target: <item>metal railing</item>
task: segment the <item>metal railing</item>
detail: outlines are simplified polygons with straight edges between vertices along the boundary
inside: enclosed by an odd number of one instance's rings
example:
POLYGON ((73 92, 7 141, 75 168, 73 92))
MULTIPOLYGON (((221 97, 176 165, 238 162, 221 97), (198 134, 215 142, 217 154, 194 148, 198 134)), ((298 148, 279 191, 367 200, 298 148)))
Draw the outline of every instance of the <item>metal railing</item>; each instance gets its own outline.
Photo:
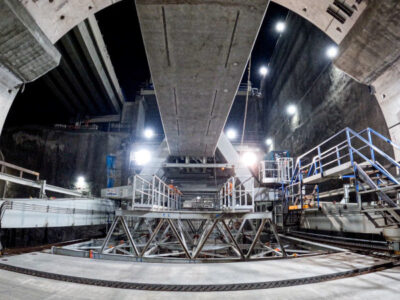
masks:
POLYGON ((287 157, 283 157, 276 160, 266 160, 260 162, 260 171, 259 178, 262 183, 275 183, 286 184, 290 182, 292 178, 293 172, 293 158, 287 157))
POLYGON ((36 179, 34 180, 39 180, 40 173, 35 171, 30 170, 25 168, 20 167, 16 165, 8 163, 4 161, 0 161, 0 172, 5 174, 6 170, 14 171, 18 172, 18 177, 23 178, 24 178, 24 175, 27 174, 31 175, 36 179))
POLYGON ((47 184, 45 180, 39 180, 40 173, 24 168, 2 161, 0 161, 0 181, 6 182, 6 184, 3 193, 0 197, 5 197, 8 183, 12 183, 29 187, 39 189, 39 198, 43 198, 46 197, 46 191, 54 192, 60 194, 73 196, 77 197, 81 197, 83 193, 81 191, 69 189, 47 184), (27 177, 34 177, 32 179, 27 177))
POLYGON ((251 177, 241 182, 237 177, 231 177, 222 187, 219 193, 220 199, 220 209, 241 210, 247 210, 254 211, 254 179, 255 178, 251 177), (251 190, 245 188, 245 184, 247 187, 251 187, 251 190))
POLYGON ((363 164, 375 170, 380 176, 384 176, 395 185, 400 184, 396 176, 400 169, 400 164, 378 146, 379 142, 381 145, 388 144, 400 151, 400 146, 396 144, 381 134, 370 128, 357 132, 349 128, 345 128, 315 147, 298 157, 296 163, 290 183, 286 188, 285 194, 287 203, 290 199, 292 203, 297 199, 301 198, 304 193, 303 183, 309 179, 328 176, 332 174, 342 175, 351 173, 356 174, 357 168, 363 164))
POLYGON ((400 164, 378 147, 373 140, 382 141, 400 150, 400 146, 394 143, 389 139, 370 128, 367 128, 357 133, 357 132, 349 128, 345 128, 325 141, 302 155, 298 157, 291 182, 294 183, 314 175, 324 175, 324 171, 336 167, 342 166, 346 163, 354 169, 354 162, 365 162, 369 164, 384 175, 388 177, 394 184, 400 184, 393 174, 382 166, 387 163, 396 169, 395 175, 400 169, 400 164), (382 163, 376 162, 378 157, 382 163))
POLYGON ((175 210, 180 208, 181 197, 182 193, 175 187, 167 184, 157 176, 153 175, 151 182, 138 175, 133 177, 132 192, 132 200, 131 209, 140 209, 163 210, 175 210))

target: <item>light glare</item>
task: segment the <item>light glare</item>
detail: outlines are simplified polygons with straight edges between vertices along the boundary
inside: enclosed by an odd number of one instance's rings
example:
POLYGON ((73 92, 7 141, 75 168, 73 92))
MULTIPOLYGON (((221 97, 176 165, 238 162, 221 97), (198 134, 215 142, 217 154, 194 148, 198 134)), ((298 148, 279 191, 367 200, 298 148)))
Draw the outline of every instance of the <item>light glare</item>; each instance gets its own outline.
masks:
POLYGON ((76 188, 81 189, 85 188, 86 186, 85 178, 83 176, 79 176, 77 179, 76 183, 75 184, 76 188))
POLYGON ((327 49, 326 53, 327 57, 331 59, 335 58, 338 54, 338 47, 336 46, 331 46, 327 49))
POLYGON ((272 145, 272 139, 271 138, 267 138, 265 142, 267 146, 268 144, 268 146, 272 145))
POLYGON ((262 76, 266 76, 268 73, 268 68, 264 66, 262 66, 259 71, 262 76))
POLYGON ((144 149, 142 150, 140 150, 133 153, 133 158, 131 155, 131 159, 135 161, 137 165, 141 166, 145 165, 150 161, 151 157, 151 155, 149 151, 144 149))
POLYGON ((248 152, 246 152, 242 155, 241 160, 243 164, 250 167, 250 166, 254 166, 257 161, 257 157, 255 153, 250 151, 248 152))
POLYGON ((146 139, 150 139, 153 138, 154 134, 154 131, 153 130, 148 128, 149 129, 145 129, 144 132, 144 136, 146 139))
POLYGON ((232 129, 228 129, 226 134, 228 138, 228 139, 232 140, 236 138, 237 134, 236 130, 232 129))
POLYGON ((278 33, 282 33, 285 30, 286 26, 284 22, 280 21, 276 24, 275 28, 278 33))
POLYGON ((295 114, 297 110, 295 105, 289 105, 287 108, 287 112, 289 115, 293 115, 295 114))

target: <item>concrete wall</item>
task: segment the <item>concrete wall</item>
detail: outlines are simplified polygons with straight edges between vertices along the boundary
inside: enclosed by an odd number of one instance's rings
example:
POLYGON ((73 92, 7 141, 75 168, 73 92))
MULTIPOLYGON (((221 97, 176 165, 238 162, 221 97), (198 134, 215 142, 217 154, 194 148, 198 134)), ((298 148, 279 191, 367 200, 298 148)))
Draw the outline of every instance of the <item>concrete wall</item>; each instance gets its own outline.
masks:
MULTIPOLYGON (((275 150, 290 150, 294 155, 298 155, 306 151, 345 127, 349 127, 355 130, 359 130, 370 127, 389 137, 388 129, 380 107, 374 95, 370 93, 368 86, 359 83, 334 66, 325 54, 327 47, 334 44, 326 35, 310 23, 294 14, 291 14, 288 19, 287 30, 279 41, 270 65, 271 72, 266 81, 264 87, 266 104, 269 108, 265 119, 268 136, 273 137, 275 150), (293 116, 288 115, 286 109, 289 104, 295 104, 298 112, 293 116)), ((385 149, 391 151, 390 147, 385 149)))
MULTIPOLYGON (((400 2, 397 0, 387 0, 383 1, 375 0, 370 0, 367 8, 356 24, 351 30, 340 45, 340 56, 335 60, 335 65, 358 80, 373 87, 389 128, 392 140, 400 145, 400 90, 398 82, 400 75, 400 2)), ((400 148, 395 151, 397 161, 400 160, 400 148)))
MULTIPOLYGON (((126 184, 126 180, 129 166, 127 151, 129 151, 127 137, 128 133, 112 133, 92 131, 67 131, 51 128, 47 128, 28 126, 30 128, 8 129, 3 132, 1 143, 1 148, 7 162, 13 163, 39 172, 41 179, 46 179, 48 183, 64 187, 72 187, 78 176, 84 176, 86 180, 91 186, 94 195, 100 195, 100 189, 106 187, 106 155, 112 153, 117 156, 117 160, 116 185, 126 184)), ((9 196, 28 196, 26 195, 17 195, 18 190, 11 189, 9 196)))
POLYGON ((16 78, 14 83, 13 77, 5 68, 2 68, 0 64, 0 134, 1 134, 3 127, 5 121, 12 104, 17 93, 19 88, 13 86, 13 84, 18 82, 16 78))

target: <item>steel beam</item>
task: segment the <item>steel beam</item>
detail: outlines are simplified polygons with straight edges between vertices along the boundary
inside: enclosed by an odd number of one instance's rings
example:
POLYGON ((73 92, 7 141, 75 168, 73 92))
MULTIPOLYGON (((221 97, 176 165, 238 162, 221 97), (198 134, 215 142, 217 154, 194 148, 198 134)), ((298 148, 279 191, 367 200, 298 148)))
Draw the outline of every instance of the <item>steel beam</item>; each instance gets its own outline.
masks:
POLYGON ((251 245, 246 255, 247 260, 250 257, 251 253, 253 250, 261 235, 263 229, 265 225, 267 220, 265 219, 263 219, 259 227, 251 245))
POLYGON ((218 163, 172 163, 165 163, 164 162, 163 167, 168 168, 225 168, 229 169, 230 168, 234 168, 234 164, 218 163))
POLYGON ((167 221, 169 224, 171 228, 174 233, 175 236, 182 247, 184 251, 186 256, 190 259, 192 258, 189 252, 189 251, 186 246, 183 242, 174 224, 173 225, 173 220, 169 219, 167 219, 167 221))
POLYGON ((284 257, 287 257, 287 253, 286 252, 279 236, 276 229, 276 225, 272 223, 273 222, 269 219, 268 218, 268 222, 273 233, 281 249, 282 253, 284 257))
POLYGON ((140 254, 141 258, 143 256, 153 240, 158 233, 164 223, 165 220, 161 218, 155 229, 151 235, 145 246, 142 250, 140 254))
POLYGON ((243 260, 244 258, 245 260, 245 256, 242 250, 239 246, 236 240, 233 236, 229 228, 225 222, 225 220, 221 220, 220 222, 222 223, 226 230, 230 239, 233 243, 235 247, 239 253, 243 260))
POLYGON ((273 215, 269 212, 257 212, 241 211, 237 212, 221 211, 209 211, 205 212, 193 211, 167 211, 159 210, 161 211, 149 210, 117 210, 116 213, 117 216, 129 216, 143 218, 151 218, 156 219, 160 218, 171 219, 189 219, 194 220, 221 219, 244 219, 248 220, 255 219, 271 219, 273 215))
POLYGON ((102 245, 100 249, 100 253, 104 253, 104 250, 107 245, 108 244, 113 232, 114 232, 116 226, 118 222, 120 217, 119 216, 115 218, 110 228, 102 245))
POLYGON ((136 256, 139 256, 139 252, 135 243, 129 230, 129 228, 124 217, 120 217, 120 220, 124 230, 133 249, 136 256))
POLYGON ((196 248, 195 252, 193 256, 193 259, 196 259, 200 253, 205 244, 208 239, 210 235, 214 229, 218 221, 218 219, 216 219, 212 224, 209 230, 204 232, 206 232, 206 233, 204 237, 200 240, 199 244, 196 248))

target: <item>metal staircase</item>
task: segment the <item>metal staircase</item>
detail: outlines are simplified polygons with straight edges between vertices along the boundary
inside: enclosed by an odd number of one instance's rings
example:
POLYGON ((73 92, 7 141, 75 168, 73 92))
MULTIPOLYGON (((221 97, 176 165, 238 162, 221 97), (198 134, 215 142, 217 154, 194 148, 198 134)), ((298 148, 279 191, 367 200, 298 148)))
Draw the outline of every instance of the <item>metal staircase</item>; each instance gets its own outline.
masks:
MULTIPOLYGON (((400 215, 399 198, 400 182, 397 176, 400 169, 400 164, 388 154, 388 145, 400 150, 399 146, 379 133, 370 128, 357 132, 349 128, 345 128, 322 143, 297 158, 293 172, 293 176, 289 184, 285 186, 285 195, 286 207, 300 203, 301 209, 308 208, 307 201, 313 198, 306 192, 307 187, 314 186, 318 188, 319 184, 331 180, 342 180, 346 178, 353 180, 357 201, 361 211, 377 228, 400 227, 400 215)), ((314 188, 314 198, 319 198, 314 188)))

